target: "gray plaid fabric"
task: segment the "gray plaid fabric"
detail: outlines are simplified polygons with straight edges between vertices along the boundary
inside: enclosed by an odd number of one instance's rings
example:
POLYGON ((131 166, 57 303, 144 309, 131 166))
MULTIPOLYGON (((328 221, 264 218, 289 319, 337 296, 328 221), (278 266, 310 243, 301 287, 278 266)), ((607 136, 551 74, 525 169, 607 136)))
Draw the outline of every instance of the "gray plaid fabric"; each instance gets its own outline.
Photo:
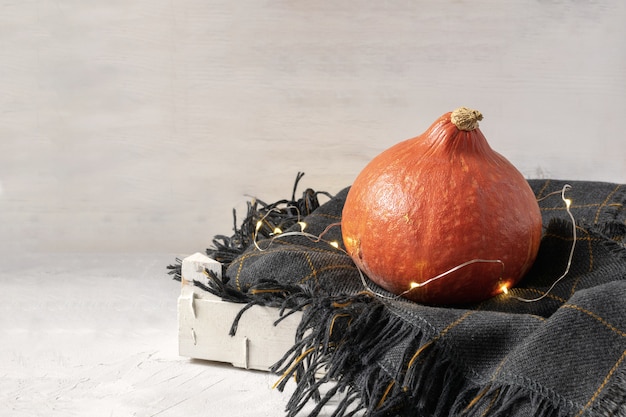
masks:
MULTIPOLYGON (((375 416, 626 416, 626 210, 626 185, 575 181, 565 195, 572 200, 571 210, 578 224, 575 251, 569 274, 541 301, 527 303, 513 299, 510 295, 529 299, 541 296, 564 271, 572 244, 572 225, 559 194, 540 201, 545 232, 535 266, 514 290, 481 303, 450 308, 426 306, 403 300, 390 300, 366 292, 356 267, 345 253, 330 246, 327 241, 341 242, 341 227, 331 227, 320 243, 299 235, 259 242, 260 250, 253 246, 232 262, 226 273, 228 284, 257 303, 288 306, 305 312, 296 342, 274 370, 285 377, 278 388, 283 388, 292 375, 297 378, 297 389, 288 405, 287 415, 295 415, 311 399, 320 404, 310 415, 316 415, 333 394, 344 392, 335 414, 340 417, 355 412, 375 416), (323 396, 318 389, 324 384, 333 388, 323 396)), ((347 188, 305 218, 308 233, 319 235, 331 224, 339 222, 347 188)), ((564 180, 529 180, 538 199, 563 188, 564 180)), ((381 295, 390 295, 370 282, 369 286, 381 295)))

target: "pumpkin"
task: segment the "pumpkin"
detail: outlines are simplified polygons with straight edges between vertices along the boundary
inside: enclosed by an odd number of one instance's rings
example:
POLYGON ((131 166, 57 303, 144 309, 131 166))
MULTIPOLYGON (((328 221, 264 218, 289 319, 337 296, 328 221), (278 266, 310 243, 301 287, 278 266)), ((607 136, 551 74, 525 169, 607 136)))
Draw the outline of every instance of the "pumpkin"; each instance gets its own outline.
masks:
POLYGON ((479 302, 503 292, 518 282, 533 264, 539 248, 542 231, 542 219, 537 201, 526 179, 507 159, 492 149, 478 127, 478 121, 483 119, 480 112, 463 107, 443 115, 422 134, 397 144, 379 154, 359 173, 348 193, 342 213, 341 228, 346 251, 358 267, 372 281, 384 289, 417 302, 436 305, 447 305, 479 302))

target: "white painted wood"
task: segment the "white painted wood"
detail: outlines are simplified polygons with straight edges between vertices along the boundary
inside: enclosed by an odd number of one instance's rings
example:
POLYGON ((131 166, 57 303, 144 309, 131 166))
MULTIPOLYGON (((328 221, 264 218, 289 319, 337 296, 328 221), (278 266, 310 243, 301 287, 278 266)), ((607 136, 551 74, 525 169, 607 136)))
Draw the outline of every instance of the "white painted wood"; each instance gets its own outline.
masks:
POLYGON ((178 335, 180 355, 196 359, 230 363, 237 367, 267 371, 290 349, 295 341, 295 334, 302 315, 299 311, 282 320, 278 326, 274 324, 280 317, 278 309, 269 307, 253 306, 241 317, 235 335, 230 336, 230 330, 235 318, 244 305, 225 301, 193 285, 193 280, 207 284, 206 268, 212 271, 221 278, 221 264, 202 253, 195 253, 182 259, 181 272, 181 293, 178 299, 178 335))
POLYGON ((205 273, 205 269, 209 271, 219 278, 222 276, 222 265, 217 261, 208 257, 208 256, 202 253, 197 252, 184 258, 181 263, 181 281, 183 285, 189 282, 197 281, 204 284, 208 284, 208 277, 205 273))
POLYGON ((295 332, 301 318, 301 313, 295 313, 274 326, 274 323, 279 317, 279 312, 276 308, 256 306, 250 308, 241 318, 235 336, 230 336, 229 332, 234 319, 244 305, 226 302, 191 285, 183 285, 178 301, 179 341, 179 354, 191 358, 230 363, 241 368, 268 371, 270 366, 276 363, 292 346, 295 340, 295 332))

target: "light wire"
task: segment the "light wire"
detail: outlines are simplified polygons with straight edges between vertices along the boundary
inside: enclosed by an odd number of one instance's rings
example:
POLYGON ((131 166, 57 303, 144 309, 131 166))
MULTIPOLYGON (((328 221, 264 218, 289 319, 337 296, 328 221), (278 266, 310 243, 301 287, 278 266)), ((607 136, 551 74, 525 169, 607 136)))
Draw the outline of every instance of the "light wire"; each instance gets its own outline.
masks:
POLYGON ((549 194, 537 201, 540 201, 552 195, 560 193, 562 199, 565 203, 566 212, 567 212, 572 222, 572 244, 565 270, 561 276, 557 278, 545 293, 538 297, 529 299, 508 294, 511 298, 520 301, 529 303, 539 301, 548 296, 550 292, 554 289, 557 284, 567 276, 570 270, 573 259, 575 248, 576 247, 577 233, 575 219, 570 209, 571 204, 571 200, 565 197, 565 192, 572 188, 570 184, 565 184, 560 192, 558 191, 549 194))

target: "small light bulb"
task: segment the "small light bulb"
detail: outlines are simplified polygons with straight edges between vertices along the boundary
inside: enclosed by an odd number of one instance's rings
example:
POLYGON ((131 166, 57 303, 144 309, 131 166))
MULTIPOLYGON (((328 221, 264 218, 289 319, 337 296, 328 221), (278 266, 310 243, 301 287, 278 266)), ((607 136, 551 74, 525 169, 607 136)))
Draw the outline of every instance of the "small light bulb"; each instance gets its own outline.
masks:
POLYGON ((338 242, 334 241, 330 242, 329 244, 335 248, 338 248, 339 246, 338 242))
POLYGON ((256 224, 256 229, 254 229, 258 232, 261 228, 263 223, 262 224, 262 220, 259 220, 256 224))
POLYGON ((416 282, 411 282, 410 285, 410 289, 414 289, 420 287, 420 284, 416 282))
POLYGON ((500 289, 501 289, 502 293, 506 294, 504 295, 508 294, 508 288, 506 284, 504 285, 502 285, 500 289))
POLYGON ((297 225, 300 225, 301 231, 304 231, 307 226, 307 224, 305 222, 301 221, 297 223, 299 224, 297 225))
POLYGON ((273 232, 273 233, 277 235, 278 234, 282 233, 282 230, 278 227, 276 227, 273 232))
POLYGON ((571 199, 564 199, 564 201, 566 205, 567 209, 569 209, 571 205, 572 202, 571 199))

